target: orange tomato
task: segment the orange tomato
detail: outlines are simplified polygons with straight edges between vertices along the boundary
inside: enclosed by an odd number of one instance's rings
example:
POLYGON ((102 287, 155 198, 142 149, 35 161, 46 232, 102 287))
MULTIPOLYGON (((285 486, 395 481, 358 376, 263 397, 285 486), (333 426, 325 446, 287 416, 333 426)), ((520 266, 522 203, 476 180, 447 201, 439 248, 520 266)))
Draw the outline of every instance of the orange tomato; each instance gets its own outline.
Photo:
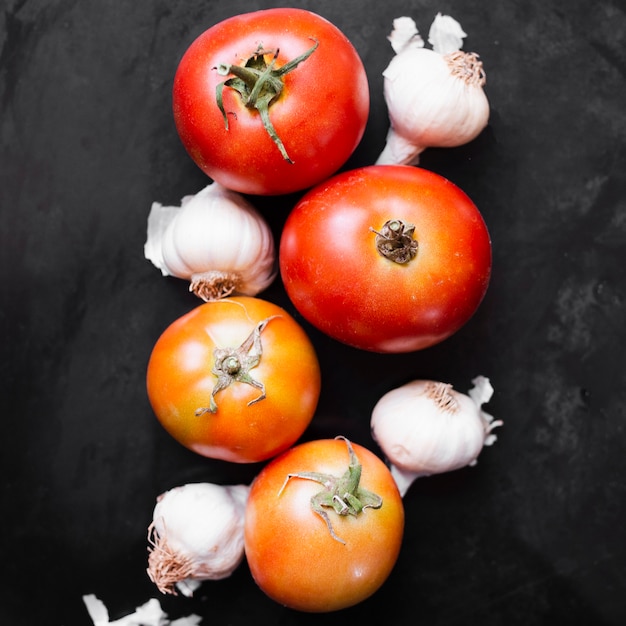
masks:
POLYGON ((300 611, 323 612, 338 610, 359 603, 379 589, 394 568, 401 546, 404 524, 404 511, 402 499, 387 467, 375 454, 363 447, 340 438, 310 441, 290 449, 272 461, 261 471, 252 484, 245 514, 245 551, 250 570, 258 586, 270 597, 281 604, 300 611))
POLYGON ((321 384, 320 368, 313 345, 300 325, 282 307, 255 297, 233 297, 202 304, 170 325, 154 345, 147 369, 147 391, 152 408, 163 427, 181 444, 203 456, 241 463, 263 461, 278 454, 294 444, 308 426, 316 410, 321 384))

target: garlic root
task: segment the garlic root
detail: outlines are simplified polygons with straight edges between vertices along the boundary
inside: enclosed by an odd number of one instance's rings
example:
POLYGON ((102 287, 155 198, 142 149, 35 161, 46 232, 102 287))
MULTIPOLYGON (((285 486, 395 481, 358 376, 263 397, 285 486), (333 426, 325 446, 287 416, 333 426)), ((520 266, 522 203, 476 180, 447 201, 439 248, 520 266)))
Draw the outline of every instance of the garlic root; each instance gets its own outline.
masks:
POLYGON ((227 297, 239 291, 241 283, 241 276, 235 272, 226 272, 214 270, 193 273, 190 278, 190 285, 189 290, 206 302, 209 302, 227 297))

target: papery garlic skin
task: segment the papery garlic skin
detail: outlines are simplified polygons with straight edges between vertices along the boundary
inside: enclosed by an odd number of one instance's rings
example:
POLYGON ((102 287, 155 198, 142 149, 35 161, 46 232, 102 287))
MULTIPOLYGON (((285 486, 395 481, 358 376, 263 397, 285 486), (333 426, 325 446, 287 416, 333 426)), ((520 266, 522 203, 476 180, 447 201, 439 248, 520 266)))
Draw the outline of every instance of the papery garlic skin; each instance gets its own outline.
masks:
POLYGON ((431 27, 429 38, 435 49, 426 49, 415 28, 412 36, 409 24, 415 24, 411 18, 404 17, 394 20, 394 30, 389 38, 396 53, 384 71, 384 95, 388 110, 390 125, 385 146, 376 164, 419 164, 419 154, 429 147, 457 147, 475 139, 488 124, 491 109, 483 88, 487 78, 477 54, 460 51, 465 34, 455 19, 439 14, 431 27))
POLYGON ((450 16, 438 13, 432 23, 429 31, 428 42, 431 44, 434 51, 442 55, 450 54, 459 50, 463 47, 463 40, 467 35, 460 25, 460 23, 450 16))
POLYGON ((109 620, 109 612, 104 603, 93 594, 85 594, 82 598, 94 626, 198 626, 202 620, 201 616, 193 614, 170 621, 157 599, 152 598, 137 608, 134 612, 112 621, 109 620))
POLYGON ((176 594, 177 590, 186 595, 192 595, 200 581, 228 578, 244 559, 244 513, 250 486, 244 485, 222 486, 209 483, 190 483, 170 490, 159 496, 153 512, 153 521, 149 528, 150 549, 148 575, 162 593, 176 594))
POLYGON ((419 477, 452 471, 475 463, 484 445, 491 445, 497 438, 491 431, 502 423, 481 409, 482 404, 489 400, 493 392, 489 379, 479 376, 473 380, 474 387, 467 396, 454 390, 451 385, 434 381, 416 380, 390 391, 380 398, 373 410, 371 420, 372 435, 389 461, 392 473, 403 496, 413 480, 419 477))
POLYGON ((254 296, 268 287, 277 275, 276 251, 272 231, 263 217, 243 196, 216 183, 212 183, 193 196, 186 196, 179 207, 164 206, 157 202, 153 202, 148 219, 147 237, 143 253, 165 276, 169 275, 190 281, 190 290, 207 302, 231 295, 243 295, 254 296))

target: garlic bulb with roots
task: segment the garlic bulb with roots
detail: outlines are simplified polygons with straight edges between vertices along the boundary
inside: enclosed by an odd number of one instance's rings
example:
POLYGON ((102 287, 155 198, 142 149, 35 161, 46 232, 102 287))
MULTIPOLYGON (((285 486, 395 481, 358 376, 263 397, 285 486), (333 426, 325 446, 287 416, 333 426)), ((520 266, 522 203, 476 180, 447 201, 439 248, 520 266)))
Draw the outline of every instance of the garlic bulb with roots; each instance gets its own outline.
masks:
POLYGON ((483 65, 477 54, 461 51, 465 34, 457 20, 438 13, 429 31, 429 41, 434 49, 426 49, 413 20, 407 16, 394 19, 394 28, 389 39, 396 54, 384 71, 384 95, 388 110, 390 125, 384 148, 376 164, 394 164, 415 165, 419 164, 419 155, 428 147, 456 147, 467 143, 476 138, 488 123, 490 111, 489 103, 483 88, 486 82, 483 65))
POLYGON ((157 202, 153 203, 148 218, 147 238, 144 248, 144 255, 166 276, 170 275, 190 281, 190 290, 206 302, 233 295, 243 295, 254 296, 269 286, 277 275, 276 253, 272 231, 263 217, 243 196, 216 183, 211 183, 195 195, 183 197, 180 207, 163 205, 157 202))
POLYGON ((492 429, 503 424, 481 409, 482 405, 489 401, 494 391, 488 378, 479 376, 472 380, 474 386, 466 395, 454 390, 450 384, 426 380, 415 380, 390 391, 381 397, 373 409, 371 420, 372 435, 386 456, 400 492, 404 495, 414 480, 420 477, 452 471, 475 463, 483 447, 493 444, 497 438, 492 429))
POLYGON ((178 591, 190 597, 202 581, 228 578, 244 559, 244 514, 250 486, 242 485, 222 486, 210 483, 190 483, 169 490, 159 496, 153 512, 153 520, 148 529, 149 553, 147 573, 162 593, 177 595, 178 591))

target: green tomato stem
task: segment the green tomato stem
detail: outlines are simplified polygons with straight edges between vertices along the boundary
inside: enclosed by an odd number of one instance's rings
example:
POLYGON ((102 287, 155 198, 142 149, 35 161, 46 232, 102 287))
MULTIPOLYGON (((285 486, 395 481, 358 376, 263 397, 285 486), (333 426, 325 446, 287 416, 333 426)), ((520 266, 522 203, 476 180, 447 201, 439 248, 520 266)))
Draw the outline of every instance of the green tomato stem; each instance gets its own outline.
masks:
POLYGON ((325 521, 331 537, 335 540, 343 544, 347 543, 335 533, 330 517, 327 510, 341 516, 357 516, 367 508, 378 509, 382 507, 383 502, 380 496, 360 486, 362 467, 349 440, 340 435, 337 439, 343 439, 346 443, 349 455, 349 464, 345 473, 341 477, 315 472, 301 472, 288 474, 279 493, 281 495, 291 478, 298 478, 315 481, 321 484, 324 488, 310 499, 311 509, 325 521))
POLYGON ((270 107, 278 98, 283 90, 284 84, 282 77, 296 68, 299 64, 308 59, 318 46, 319 42, 315 40, 314 45, 302 54, 279 68, 274 68, 279 51, 275 51, 269 63, 265 60, 270 51, 264 50, 261 45, 246 62, 243 66, 227 64, 220 64, 217 68, 218 74, 226 77, 230 74, 234 76, 216 86, 216 101, 224 119, 225 129, 229 129, 228 116, 223 103, 223 91, 225 87, 234 89, 239 95, 244 105, 258 111, 265 130, 278 148, 285 161, 293 163, 274 127, 269 114, 270 107))
POLYGON ((277 316, 273 316, 260 321, 243 343, 239 347, 215 348, 214 353, 214 364, 211 372, 218 378, 211 395, 209 407, 201 407, 195 410, 196 416, 217 412, 218 408, 215 399, 215 394, 236 382, 245 383, 260 390, 260 395, 249 402, 248 407, 266 398, 266 391, 263 383, 253 378, 249 371, 260 363, 263 350, 261 339, 261 334, 269 322, 277 316))

